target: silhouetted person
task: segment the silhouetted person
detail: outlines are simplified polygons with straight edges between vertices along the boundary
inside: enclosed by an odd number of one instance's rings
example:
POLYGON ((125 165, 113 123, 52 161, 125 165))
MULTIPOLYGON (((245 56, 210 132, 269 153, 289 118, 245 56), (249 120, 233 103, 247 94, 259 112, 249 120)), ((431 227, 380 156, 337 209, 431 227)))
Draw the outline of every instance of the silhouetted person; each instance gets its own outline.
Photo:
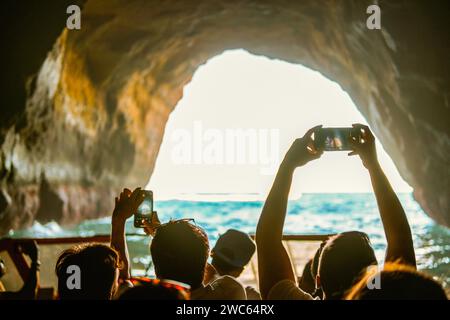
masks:
MULTIPOLYGON (((298 299, 309 300, 313 298, 310 294, 298 288, 290 259, 282 243, 282 234, 291 182, 295 168, 306 165, 309 161, 317 159, 322 155, 323 151, 315 147, 312 134, 322 126, 318 126, 309 130, 303 137, 296 140, 292 145, 281 164, 272 187, 264 205, 257 228, 256 237, 258 252, 259 278, 261 294, 263 298, 276 299, 298 299)), ((350 140, 353 150, 349 155, 358 154, 370 174, 388 244, 386 252, 386 261, 395 261, 399 259, 415 268, 415 257, 411 233, 404 211, 396 195, 384 174, 377 160, 374 137, 367 126, 354 124, 354 128, 360 131, 362 137, 361 141, 350 140)), ((344 294, 365 269, 376 262, 375 255, 366 235, 362 233, 342 233, 327 241, 320 255, 316 283, 323 291, 323 299, 335 299, 342 298, 344 294)))
POLYGON ((205 232, 198 227, 186 221, 175 221, 161 227, 156 232, 151 244, 150 250, 154 265, 156 274, 158 278, 175 280, 190 285, 194 290, 202 286, 204 270, 209 254, 209 242, 205 232))
POLYGON ((388 263, 384 266, 382 272, 375 269, 369 269, 361 280, 351 289, 346 297, 347 300, 448 300, 445 291, 439 283, 424 273, 416 271, 413 267, 394 263, 388 263))
POLYGON ((113 298, 118 288, 119 264, 119 257, 117 252, 109 246, 101 244, 85 244, 75 246, 62 252, 57 261, 55 270, 58 280, 58 295, 60 300, 109 300, 113 298))
MULTIPOLYGON (((150 248, 151 257, 155 268, 155 272, 158 279, 164 279, 173 280, 187 284, 191 287, 191 299, 227 299, 246 300, 246 294, 242 285, 232 277, 224 276, 206 285, 202 284, 208 266, 207 261, 209 254, 209 240, 204 230, 194 224, 188 219, 171 221, 164 224, 160 223, 156 213, 153 213, 153 223, 145 228, 146 232, 153 236, 150 248)), ((121 271, 120 278, 127 283, 131 277, 127 245, 125 239, 125 221, 134 214, 143 199, 143 195, 139 187, 132 192, 126 188, 116 199, 116 203, 112 218, 112 225, 111 246, 119 252, 120 258, 124 267, 121 271)))
MULTIPOLYGON (((256 245, 249 235, 243 232, 233 229, 229 229, 222 235, 218 239, 211 253, 212 260, 211 263, 216 271, 215 275, 212 275, 212 281, 219 276, 224 276, 226 275, 238 278, 242 273, 254 254, 256 249, 256 245)), ((261 300, 260 293, 254 288, 249 286, 245 288, 248 300, 261 300)))
POLYGON ((323 291, 323 295, 328 299, 342 299, 344 293, 352 286, 354 282, 364 271, 368 266, 377 265, 377 261, 375 254, 368 237, 365 233, 354 231, 340 233, 328 239, 321 252, 317 278, 316 280, 317 286, 323 291))
MULTIPOLYGON (((18 242, 16 248, 19 252, 29 257, 31 261, 31 265, 30 267, 28 276, 24 283, 23 287, 18 292, 3 291, 1 281, 0 284, 0 300, 31 300, 36 298, 37 291, 39 286, 39 270, 40 266, 39 257, 39 251, 36 242, 32 240, 27 241, 23 240, 18 242)), ((0 261, 0 279, 7 271, 3 261, 0 261)))

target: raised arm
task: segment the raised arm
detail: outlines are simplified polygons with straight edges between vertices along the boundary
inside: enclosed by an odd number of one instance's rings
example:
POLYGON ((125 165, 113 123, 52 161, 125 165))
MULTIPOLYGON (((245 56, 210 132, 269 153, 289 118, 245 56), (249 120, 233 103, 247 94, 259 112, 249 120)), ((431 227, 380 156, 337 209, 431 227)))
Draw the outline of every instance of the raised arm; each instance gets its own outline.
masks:
POLYGON ((392 188, 379 163, 377 157, 374 137, 368 126, 357 124, 354 127, 361 131, 363 142, 352 141, 352 145, 355 151, 348 155, 358 154, 362 160, 365 167, 368 169, 376 198, 387 241, 386 261, 395 261, 399 260, 403 263, 416 267, 416 262, 411 231, 403 208, 396 194, 392 188))
POLYGON ((138 207, 143 200, 143 195, 140 188, 136 188, 133 192, 125 188, 115 200, 115 206, 112 217, 111 247, 118 251, 121 262, 122 268, 121 267, 119 278, 123 280, 129 280, 131 276, 131 269, 129 261, 129 255, 126 241, 125 230, 125 226, 126 220, 132 216, 136 211, 138 207))
POLYGON ((322 153, 315 149, 311 136, 315 129, 321 127, 319 126, 309 130, 304 137, 295 140, 285 157, 280 166, 274 182, 265 203, 257 226, 256 237, 258 261, 259 284, 262 298, 266 299, 269 292, 272 287, 279 282, 286 279, 296 282, 296 280, 290 259, 282 243, 282 239, 283 227, 286 215, 288 197, 294 171, 296 167, 302 166, 311 160, 319 158, 322 153))

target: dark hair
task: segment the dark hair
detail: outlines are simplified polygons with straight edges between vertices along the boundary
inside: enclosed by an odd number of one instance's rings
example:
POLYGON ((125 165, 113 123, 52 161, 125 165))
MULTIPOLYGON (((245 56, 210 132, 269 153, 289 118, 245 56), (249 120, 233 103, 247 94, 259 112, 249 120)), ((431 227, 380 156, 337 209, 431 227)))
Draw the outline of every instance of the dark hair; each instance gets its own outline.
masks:
POLYGON ((439 283, 429 276, 424 273, 418 271, 413 267, 396 263, 386 263, 381 271, 375 270, 377 268, 369 269, 364 276, 349 292, 346 297, 347 300, 447 300, 447 296, 444 289, 439 283), (368 284, 374 282, 375 277, 379 277, 379 288, 369 288, 368 284))
POLYGON ((349 300, 448 300, 445 291, 439 283, 427 275, 416 270, 412 267, 396 263, 386 263, 382 271, 379 271, 375 268, 368 270, 364 276, 349 292, 345 298, 349 300), (375 277, 379 277, 379 288, 369 288, 368 283, 374 282, 375 277))
POLYGON ((205 267, 209 254, 209 242, 206 233, 199 227, 184 220, 177 220, 162 225, 157 229, 151 244, 150 250, 155 269, 156 276, 161 279, 168 279, 178 281, 190 285, 193 290, 201 286, 204 277, 205 267))
POLYGON ((114 293, 115 285, 116 270, 119 266, 119 255, 115 250, 105 244, 91 244, 77 245, 62 252, 57 261, 55 271, 58 278, 58 293, 60 299, 93 299, 98 300, 111 299, 114 293), (68 288, 67 281, 72 274, 67 268, 74 265, 79 267, 81 288, 68 288))
POLYGON ((368 266, 377 264, 375 254, 368 237, 365 233, 355 231, 351 231, 338 234, 330 238, 323 248, 320 257, 318 272, 320 278, 321 286, 326 299, 341 299, 346 291, 351 287, 368 266))

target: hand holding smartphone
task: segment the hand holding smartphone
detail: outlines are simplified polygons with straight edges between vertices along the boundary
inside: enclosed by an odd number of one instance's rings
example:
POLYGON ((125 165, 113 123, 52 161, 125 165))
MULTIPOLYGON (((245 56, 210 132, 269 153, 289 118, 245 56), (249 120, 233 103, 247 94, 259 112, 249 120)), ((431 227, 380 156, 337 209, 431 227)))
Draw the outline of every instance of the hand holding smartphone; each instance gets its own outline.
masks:
POLYGON ((328 151, 351 151, 352 149, 350 142, 350 139, 357 139, 359 142, 361 138, 361 132, 355 128, 349 127, 347 128, 321 128, 317 129, 314 133, 314 143, 316 148, 321 150, 328 151))
POLYGON ((134 227, 139 228, 144 228, 144 222, 146 222, 151 223, 153 214, 153 192, 149 190, 143 190, 141 191, 144 196, 144 198, 142 202, 137 209, 137 210, 134 215, 134 227))

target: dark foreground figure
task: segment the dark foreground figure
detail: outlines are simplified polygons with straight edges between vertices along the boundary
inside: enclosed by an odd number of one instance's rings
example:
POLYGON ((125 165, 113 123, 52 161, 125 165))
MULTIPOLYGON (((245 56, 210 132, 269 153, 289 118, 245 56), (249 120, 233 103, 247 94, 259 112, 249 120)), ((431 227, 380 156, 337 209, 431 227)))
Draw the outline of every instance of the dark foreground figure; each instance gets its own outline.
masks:
MULTIPOLYGON (((344 232, 328 239, 321 247, 316 255, 318 259, 317 272, 315 276, 315 292, 322 292, 315 297, 298 286, 290 259, 282 243, 282 236, 290 188, 295 169, 319 158, 324 152, 315 146, 313 135, 321 126, 309 130, 303 137, 296 140, 290 148, 280 166, 271 190, 264 205, 257 229, 256 238, 258 257, 260 291, 263 299, 300 300, 325 299, 342 299, 369 267, 378 265, 375 254, 367 235, 357 231, 344 232)), ((410 277, 403 277, 402 281, 392 280, 390 287, 378 290, 378 297, 401 298, 406 296, 392 294, 397 286, 397 294, 406 283, 412 291, 419 291, 430 286, 440 286, 433 281, 414 281, 421 276, 416 271, 416 263, 411 231, 404 211, 396 195, 378 163, 374 137, 369 128, 360 124, 352 126, 361 133, 362 140, 350 139, 353 151, 348 155, 358 155, 369 172, 387 240, 386 262, 396 262, 400 269, 402 264, 408 267, 410 277)), ((381 272, 382 278, 389 278, 388 271, 381 272)), ((348 297, 365 297, 366 295, 356 293, 348 297)), ((442 298, 442 295, 429 295, 431 299, 442 298)))

